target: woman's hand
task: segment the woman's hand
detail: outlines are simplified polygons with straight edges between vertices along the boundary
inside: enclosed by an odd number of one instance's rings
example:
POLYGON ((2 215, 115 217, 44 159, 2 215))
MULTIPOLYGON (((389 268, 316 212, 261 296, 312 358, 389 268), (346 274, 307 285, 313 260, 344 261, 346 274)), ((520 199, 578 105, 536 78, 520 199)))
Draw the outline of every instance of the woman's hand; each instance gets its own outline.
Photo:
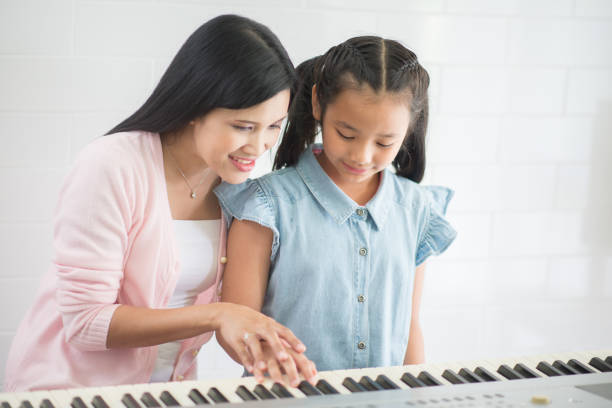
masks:
MULTIPOLYGON (((280 364, 291 378, 291 373, 297 369, 308 368, 303 360, 310 361, 304 358, 297 357, 307 349, 289 329, 270 318, 245 306, 222 302, 214 304, 218 311, 214 320, 218 341, 233 358, 242 363, 249 373, 253 373, 259 382, 263 381, 263 374, 271 369, 268 366, 271 361, 277 363, 272 370, 278 368, 280 364), (265 344, 265 353, 261 346, 265 344)), ((315 375, 309 375, 310 369, 301 373, 309 380, 315 375)), ((297 379, 297 374, 292 378, 297 379)), ((276 378, 281 378, 279 374, 276 378)))
POLYGON ((317 372, 315 364, 306 357, 305 354, 296 352, 292 348, 287 348, 287 352, 290 354, 290 358, 280 361, 276 358, 273 351, 268 343, 262 341, 261 345, 264 357, 270 377, 274 382, 283 383, 283 379, 282 375, 286 374, 292 387, 297 387, 301 381, 299 375, 300 374, 308 381, 314 385, 317 372))

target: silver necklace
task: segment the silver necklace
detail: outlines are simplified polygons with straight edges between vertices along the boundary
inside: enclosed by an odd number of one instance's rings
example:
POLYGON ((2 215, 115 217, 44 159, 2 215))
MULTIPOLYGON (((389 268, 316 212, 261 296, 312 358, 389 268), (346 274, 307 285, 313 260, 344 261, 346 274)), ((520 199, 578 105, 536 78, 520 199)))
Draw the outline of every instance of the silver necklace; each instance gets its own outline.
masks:
POLYGON ((193 200, 197 197, 197 193, 196 192, 203 182, 206 174, 206 171, 202 176, 202 177, 199 182, 195 187, 196 188, 192 188, 187 178, 182 170, 179 166, 177 161, 169 149, 167 149, 168 154, 169 154, 173 161, 176 168, 179 172, 185 181, 188 187, 191 192, 190 196, 193 200))

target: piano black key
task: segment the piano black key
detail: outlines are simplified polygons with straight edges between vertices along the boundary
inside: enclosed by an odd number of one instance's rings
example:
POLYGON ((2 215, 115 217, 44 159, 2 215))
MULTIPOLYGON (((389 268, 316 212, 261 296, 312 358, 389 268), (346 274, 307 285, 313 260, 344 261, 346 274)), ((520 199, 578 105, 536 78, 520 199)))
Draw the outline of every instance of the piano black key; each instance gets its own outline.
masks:
POLYGON ((343 381, 342 384, 350 391, 354 393, 359 392, 366 392, 367 390, 361 384, 357 383, 354 379, 350 377, 346 377, 343 381))
POLYGON ((128 408, 142 408, 140 404, 138 402, 130 393, 125 393, 121 399, 122 403, 128 408))
POLYGON ((262 400, 272 399, 276 399, 276 398, 266 387, 261 384, 257 384, 254 389, 254 393, 262 400))
POLYGON ((26 400, 25 400, 21 402, 20 407, 21 408, 34 408, 30 401, 26 400))
POLYGON ((426 371, 422 371, 418 376, 417 378, 423 382, 426 386, 437 386, 444 385, 440 381, 431 374, 426 371))
POLYGON ((383 373, 376 378, 376 382, 384 389, 399 389, 399 386, 397 385, 391 380, 386 376, 383 373))
POLYGON ((515 365, 514 369, 519 373, 525 378, 536 378, 540 377, 540 375, 522 363, 519 363, 515 365))
POLYGON ((407 372, 402 375, 401 380, 406 384, 412 388, 426 387, 427 385, 419 379, 410 373, 407 372))
POLYGON ((141 400, 145 407, 150 408, 161 408, 161 407, 160 403, 148 392, 146 392, 141 396, 141 400))
POLYGON ((74 408, 88 408, 84 401, 80 398, 82 397, 77 396, 76 398, 75 396, 71 402, 71 407, 74 408))
POLYGON ((339 394, 339 392, 330 384, 325 380, 321 379, 317 382, 316 387, 322 394, 327 395, 335 394, 339 394))
POLYGON ((358 383, 368 391, 377 391, 384 390, 384 388, 368 376, 363 376, 358 383))
POLYGON ((612 365, 609 364, 605 362, 605 361, 598 357, 593 357, 589 362, 590 365, 602 372, 612 372, 612 365))
POLYGON ((489 382, 499 381, 500 379, 495 375, 485 368, 481 366, 479 366, 474 370, 475 374, 476 374, 486 381, 489 382))
POLYGON ((160 395, 160 398, 163 403, 167 406, 172 407, 180 407, 180 403, 177 401, 171 393, 167 391, 163 391, 160 395))
POLYGON ((282 384, 278 383, 274 383, 274 384, 270 390, 280 398, 293 398, 293 396, 282 384))
POLYGON ((257 400, 257 397, 247 389, 244 385, 240 385, 236 390, 236 394, 244 401, 250 401, 257 400))
POLYGON ((572 375, 579 374, 581 373, 567 364, 560 360, 555 360, 552 365, 557 369, 563 373, 565 375, 572 375))
POLYGON ((524 377, 519 373, 507 365, 503 364, 498 368, 497 372, 507 379, 510 380, 523 379, 524 377))
POLYGON ((110 408, 109 406, 103 398, 99 395, 95 395, 93 399, 92 400, 92 404, 94 407, 95 408, 110 408))
POLYGON ((55 408, 55 407, 51 401, 48 399, 46 398, 41 401, 40 406, 39 408, 55 408))
POLYGON ((610 365, 612 365, 612 356, 607 356, 609 357, 606 357, 605 361, 610 365))
POLYGON ((485 380, 483 379, 475 373, 470 370, 465 368, 461 368, 458 374, 469 383, 476 383, 485 382, 485 380))
POLYGON ((551 365, 547 362, 542 361, 538 363, 536 367, 537 369, 545 374, 550 377, 559 376, 563 376, 564 374, 559 370, 551 365))
POLYGON ((574 359, 570 359, 567 364, 578 372, 586 374, 587 373, 595 373, 595 371, 583 363, 578 360, 574 359))
POLYGON ((303 380, 305 381, 300 382, 300 383, 297 388, 308 397, 318 395, 322 395, 320 391, 307 381, 303 380))
POLYGON ((211 387, 208 392, 207 395, 216 403, 227 403, 230 401, 215 387, 211 387))
POLYGON ((205 396, 197 389, 193 388, 188 394, 188 396, 196 405, 201 404, 199 405, 205 404, 209 404, 209 402, 205 396))
POLYGON ((10 404, 6 401, 2 401, 2 403, 0 405, 1 408, 12 408, 10 404))
POLYGON ((451 369, 447 369, 442 373, 442 377, 446 379, 453 384, 464 384, 468 382, 452 370, 451 369))

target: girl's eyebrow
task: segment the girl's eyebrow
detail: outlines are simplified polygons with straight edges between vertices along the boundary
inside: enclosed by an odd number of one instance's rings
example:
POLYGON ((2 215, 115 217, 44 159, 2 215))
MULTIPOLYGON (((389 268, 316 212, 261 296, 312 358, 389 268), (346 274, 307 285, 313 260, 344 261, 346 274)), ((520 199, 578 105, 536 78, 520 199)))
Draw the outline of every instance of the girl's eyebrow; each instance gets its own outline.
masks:
MULTIPOLYGON (((360 133, 360 131, 347 123, 343 121, 335 121, 336 125, 358 133, 360 133)), ((378 136, 386 138, 392 138, 396 136, 395 134, 391 133, 388 133, 384 134, 379 134, 378 136)))

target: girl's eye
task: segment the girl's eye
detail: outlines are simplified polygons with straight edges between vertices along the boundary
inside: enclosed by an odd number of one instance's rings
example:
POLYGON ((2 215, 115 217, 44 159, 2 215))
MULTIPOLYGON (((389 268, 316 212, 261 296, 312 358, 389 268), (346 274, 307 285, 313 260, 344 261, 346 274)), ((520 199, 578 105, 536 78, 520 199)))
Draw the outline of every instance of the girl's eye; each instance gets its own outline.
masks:
POLYGON ((253 128, 252 126, 248 126, 232 125, 232 127, 239 131, 246 132, 253 130, 253 128))
POLYGON ((336 130, 339 136, 340 135, 343 139, 350 140, 354 139, 354 137, 345 136, 345 135, 340 132, 341 131, 336 130))

